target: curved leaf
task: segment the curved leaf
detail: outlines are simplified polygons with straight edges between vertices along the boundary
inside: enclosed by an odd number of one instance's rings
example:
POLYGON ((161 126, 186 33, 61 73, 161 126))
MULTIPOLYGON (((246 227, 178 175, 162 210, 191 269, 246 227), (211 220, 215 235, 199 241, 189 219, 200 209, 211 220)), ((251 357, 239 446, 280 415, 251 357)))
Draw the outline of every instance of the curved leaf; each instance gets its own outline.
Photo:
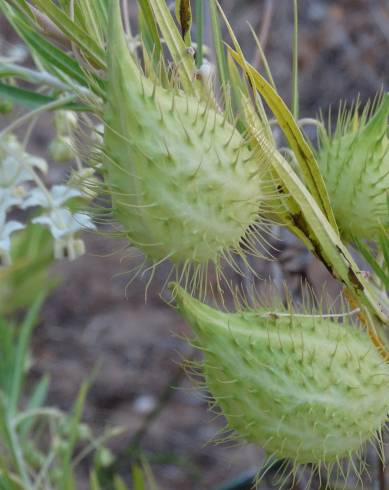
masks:
MULTIPOLYGON (((55 97, 44 95, 39 93, 0 82, 0 95, 3 97, 30 109, 36 109, 51 103, 58 99, 55 97)), ((63 106, 59 106, 55 109, 67 109, 75 111, 87 111, 91 109, 83 104, 64 102, 63 106)))
POLYGON ((338 229, 325 184, 316 160, 311 148, 305 139, 292 114, 282 99, 268 81, 252 66, 245 60, 241 54, 229 48, 231 54, 246 73, 255 87, 264 99, 275 116, 287 140, 297 159, 307 187, 317 202, 332 226, 338 234, 338 229))

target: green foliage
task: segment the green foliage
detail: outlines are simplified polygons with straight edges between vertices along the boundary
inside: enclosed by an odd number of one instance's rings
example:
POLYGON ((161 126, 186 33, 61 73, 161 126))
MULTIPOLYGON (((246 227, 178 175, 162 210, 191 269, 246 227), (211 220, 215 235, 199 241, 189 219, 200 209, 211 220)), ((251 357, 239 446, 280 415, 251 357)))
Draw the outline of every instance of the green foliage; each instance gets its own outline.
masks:
MULTIPOLYGON (((101 96, 103 83, 100 77, 95 73, 90 73, 87 77, 80 63, 68 55, 68 41, 65 42, 65 46, 59 48, 57 37, 61 30, 48 31, 38 23, 47 17, 35 17, 26 3, 15 0, 9 3, 4 0, 0 0, 0 8, 19 35, 24 41, 37 61, 52 75, 61 82, 62 88, 69 91, 78 92, 91 88, 101 96), (54 42, 50 39, 50 35, 54 37, 54 42)), ((73 33, 73 38, 78 39, 77 35, 82 37, 84 47, 90 55, 89 47, 89 41, 93 44, 92 53, 98 49, 88 35, 84 34, 82 28, 58 7, 50 1, 44 4, 54 19, 64 21, 70 30, 75 29, 77 33, 73 33)), ((30 74, 24 70, 24 73, 19 71, 17 77, 24 78, 30 74)), ((17 94, 8 89, 8 96, 17 94)), ((57 98, 62 94, 57 91, 53 97, 57 98)), ((60 36, 62 42, 67 39, 60 36)), ((61 86, 55 83, 57 89, 61 86)), ((89 2, 83 2, 84 6, 89 2)), ((36 93, 37 98, 40 95, 36 93)), ((26 99, 25 95, 22 100, 26 99)), ((38 83, 42 83, 41 79, 38 83)))
MULTIPOLYGON (((0 82, 0 94, 10 103, 15 102, 28 109, 38 109, 52 103, 57 100, 55 97, 39 94, 34 91, 21 88, 6 84, 0 82)), ((61 108, 75 110, 86 110, 87 106, 85 105, 66 102, 61 108)))
POLYGON ((38 296, 47 295, 53 288, 57 284, 58 280, 50 276, 49 267, 54 262, 52 240, 48 231, 39 225, 30 224, 26 229, 20 231, 14 236, 12 246, 12 253, 13 263, 8 266, 0 268, 0 314, 8 314, 22 307, 27 307, 33 303, 38 296))
MULTIPOLYGON (((83 384, 72 410, 66 413, 45 404, 49 387, 49 379, 47 375, 43 376, 32 385, 28 378, 28 371, 31 363, 29 353, 31 337, 36 324, 44 295, 40 294, 28 311, 21 325, 10 322, 0 315, 0 488, 6 490, 48 490, 54 488, 58 490, 77 490, 78 486, 76 476, 77 466, 85 457, 92 453, 98 454, 102 451, 108 451, 104 446, 105 441, 120 431, 110 430, 98 438, 93 435, 89 426, 82 422, 83 409, 89 383, 83 384)), ((104 464, 104 459, 95 458, 91 471, 91 487, 99 489, 98 469, 104 464)), ((126 488, 118 477, 114 484, 115 490, 121 490, 126 488)))

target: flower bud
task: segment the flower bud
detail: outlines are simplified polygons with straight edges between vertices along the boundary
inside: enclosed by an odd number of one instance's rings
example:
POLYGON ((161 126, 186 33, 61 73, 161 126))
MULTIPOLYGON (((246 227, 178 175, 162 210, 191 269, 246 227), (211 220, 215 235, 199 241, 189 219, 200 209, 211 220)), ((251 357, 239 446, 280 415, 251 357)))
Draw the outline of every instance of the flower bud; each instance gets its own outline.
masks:
POLYGON ((52 140, 48 149, 50 157, 55 161, 60 162, 66 161, 70 160, 74 158, 75 152, 73 147, 73 143, 71 138, 67 136, 59 136, 52 140))
POLYGON ((62 110, 56 112, 54 118, 54 124, 58 135, 63 136, 68 136, 77 128, 78 122, 77 116, 75 112, 62 110))

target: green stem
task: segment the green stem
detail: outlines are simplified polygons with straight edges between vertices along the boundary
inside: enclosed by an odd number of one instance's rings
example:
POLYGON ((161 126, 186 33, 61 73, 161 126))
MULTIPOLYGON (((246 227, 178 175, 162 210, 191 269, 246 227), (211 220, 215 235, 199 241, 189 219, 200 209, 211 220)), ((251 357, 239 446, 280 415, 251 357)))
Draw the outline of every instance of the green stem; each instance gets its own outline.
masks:
POLYGON ((0 138, 4 136, 27 122, 31 119, 42 113, 50 110, 57 109, 77 99, 77 95, 69 95, 71 96, 64 97, 44 105, 25 114, 8 125, 5 129, 0 132, 0 138))
POLYGON ((1 63, 0 72, 0 77, 16 77, 32 83, 50 86, 50 87, 64 91, 76 91, 85 95, 91 95, 91 92, 87 88, 76 85, 70 85, 63 82, 47 72, 41 72, 12 63, 1 63))
POLYGON ((209 0, 209 8, 211 24, 214 46, 215 51, 219 77, 222 88, 223 91, 227 90, 229 79, 229 75, 226 56, 224 48, 224 43, 222 39, 221 28, 220 28, 218 12, 218 4, 216 0, 209 0))
POLYGON ((130 18, 127 0, 122 0, 122 7, 124 20, 125 32, 127 37, 132 40, 133 39, 131 27, 130 22, 130 18))
POLYGON ((31 488, 32 484, 30 480, 23 455, 22 449, 19 444, 18 437, 14 427, 13 421, 6 415, 6 427, 8 439, 16 467, 19 473, 21 479, 23 483, 23 488, 27 489, 31 488))
POLYGON ((293 36, 293 45, 292 68, 292 112, 295 119, 298 119, 299 115, 299 102, 298 79, 298 0, 293 0, 294 27, 293 36))
POLYGON ((197 44, 196 59, 196 65, 199 69, 203 63, 203 53, 204 31, 204 0, 196 0, 195 8, 196 28, 196 40, 197 44))

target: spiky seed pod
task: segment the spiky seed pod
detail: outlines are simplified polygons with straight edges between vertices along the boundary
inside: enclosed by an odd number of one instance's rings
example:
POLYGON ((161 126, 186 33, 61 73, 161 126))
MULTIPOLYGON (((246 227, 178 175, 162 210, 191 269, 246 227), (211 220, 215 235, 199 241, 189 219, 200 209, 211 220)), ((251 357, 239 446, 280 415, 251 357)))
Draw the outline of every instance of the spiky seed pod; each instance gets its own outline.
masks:
POLYGON ((358 119, 357 108, 349 114, 342 114, 338 122, 338 126, 333 136, 323 135, 318 156, 318 161, 327 187, 334 212, 342 234, 349 241, 353 237, 374 239, 379 231, 382 224, 386 229, 389 225, 389 215, 387 209, 387 192, 389 188, 389 145, 388 132, 389 94, 385 94, 372 116, 368 119, 368 107, 358 119))
POLYGON ((121 223, 131 242, 143 250, 152 261, 157 262, 169 257, 174 263, 206 263, 217 260, 224 251, 238 251, 241 240, 248 228, 257 221, 261 198, 261 170, 239 132, 212 106, 212 102, 204 102, 175 88, 165 89, 147 79, 128 51, 123 32, 118 2, 112 2, 108 40, 107 100, 104 115, 104 145, 106 181, 112 197, 114 217, 121 223))
POLYGON ((389 369, 372 345, 367 335, 346 323, 342 325, 327 318, 272 315, 263 310, 231 314, 215 310, 193 298, 177 286, 175 292, 179 311, 198 334, 194 344, 204 351, 204 372, 207 385, 216 402, 222 409, 230 427, 246 440, 261 444, 269 453, 281 458, 290 458, 297 463, 312 463, 316 464, 338 462, 342 457, 351 455, 366 441, 374 437, 386 420, 389 406, 389 369))

